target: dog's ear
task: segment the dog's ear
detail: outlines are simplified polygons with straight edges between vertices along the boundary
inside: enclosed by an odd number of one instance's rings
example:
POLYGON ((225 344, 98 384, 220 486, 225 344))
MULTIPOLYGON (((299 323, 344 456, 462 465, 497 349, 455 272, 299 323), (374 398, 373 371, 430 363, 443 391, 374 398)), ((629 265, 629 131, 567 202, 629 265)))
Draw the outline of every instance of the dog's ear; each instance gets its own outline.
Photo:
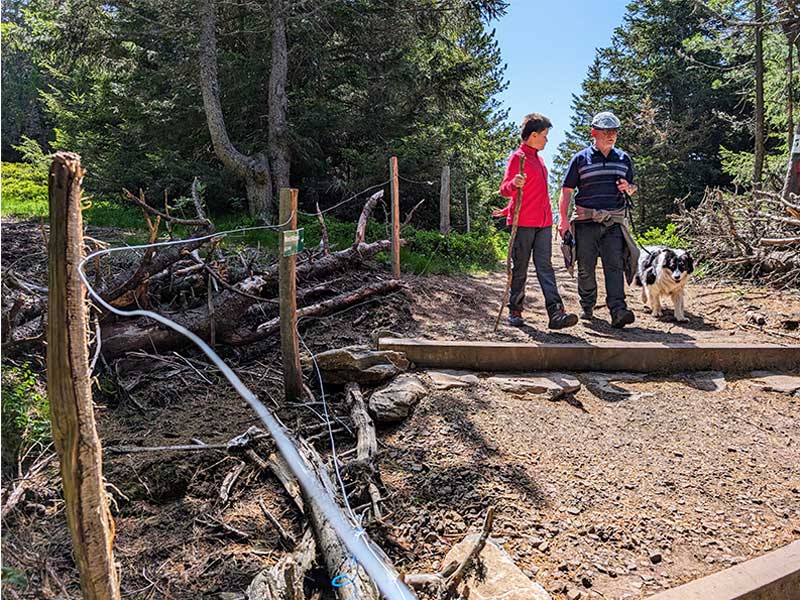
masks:
POLYGON ((691 273, 692 273, 694 269, 693 264, 693 259, 691 255, 687 252, 685 255, 686 272, 690 274, 691 273))
POLYGON ((652 268, 647 268, 644 272, 645 283, 648 285, 653 285, 656 281, 656 274, 652 268))

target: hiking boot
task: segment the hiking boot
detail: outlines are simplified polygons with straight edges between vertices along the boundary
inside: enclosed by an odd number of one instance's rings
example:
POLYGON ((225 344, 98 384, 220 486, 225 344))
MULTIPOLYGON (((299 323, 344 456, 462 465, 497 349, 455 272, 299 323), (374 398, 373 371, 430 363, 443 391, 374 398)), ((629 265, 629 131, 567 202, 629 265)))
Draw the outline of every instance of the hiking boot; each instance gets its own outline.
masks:
POLYGON ((562 307, 552 313, 549 318, 548 328, 554 330, 558 330, 574 326, 578 321, 577 315, 570 313, 566 313, 562 307))
POLYGON ((635 319, 634 313, 627 309, 621 309, 613 314, 611 324, 612 327, 621 329, 627 325, 632 324, 635 319))
POLYGON ((586 321, 591 321, 593 318, 593 309, 591 308, 587 308, 583 307, 580 314, 580 319, 586 321))
POLYGON ((522 316, 522 311, 516 310, 511 310, 509 315, 507 318, 507 323, 514 327, 521 327, 526 324, 522 316))

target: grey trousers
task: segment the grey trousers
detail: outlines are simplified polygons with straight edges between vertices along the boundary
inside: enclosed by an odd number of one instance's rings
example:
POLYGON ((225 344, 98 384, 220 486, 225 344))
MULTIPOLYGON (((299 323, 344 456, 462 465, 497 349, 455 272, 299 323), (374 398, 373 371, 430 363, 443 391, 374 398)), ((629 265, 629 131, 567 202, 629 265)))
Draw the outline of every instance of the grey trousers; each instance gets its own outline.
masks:
POLYGON ((627 308, 625 299, 623 254, 625 242, 619 223, 608 227, 593 221, 574 221, 574 228, 576 247, 576 255, 578 266, 578 288, 581 306, 585 309, 593 309, 597 300, 597 283, 595 274, 598 256, 601 256, 606 290, 606 303, 612 315, 621 310, 627 308))
POLYGON ((551 262, 552 240, 552 227, 518 227, 517 233, 512 251, 512 279, 508 306, 510 310, 523 311, 529 263, 532 256, 538 280, 544 296, 546 309, 549 315, 563 308, 563 303, 557 288, 555 274, 551 262))

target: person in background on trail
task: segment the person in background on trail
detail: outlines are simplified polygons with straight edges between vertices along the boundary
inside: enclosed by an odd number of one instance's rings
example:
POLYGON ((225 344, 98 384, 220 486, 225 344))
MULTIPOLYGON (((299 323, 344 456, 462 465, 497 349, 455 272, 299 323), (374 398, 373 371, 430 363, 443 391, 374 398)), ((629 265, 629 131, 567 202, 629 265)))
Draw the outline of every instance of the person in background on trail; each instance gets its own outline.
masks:
POLYGON ((597 298, 596 266, 598 254, 602 260, 606 291, 606 303, 611 315, 611 327, 622 328, 634 322, 635 315, 626 305, 624 283, 626 278, 630 285, 636 271, 639 251, 629 231, 625 217, 627 197, 635 193, 633 165, 628 154, 615 147, 620 121, 613 113, 607 111, 596 114, 591 122, 591 135, 594 140, 593 144, 573 155, 563 181, 559 205, 560 219, 558 230, 562 238, 570 229, 575 240, 578 269, 578 289, 582 310, 580 318, 588 321, 592 320, 597 298), (568 217, 568 210, 575 188, 575 208, 571 223, 568 217))
POLYGON ((504 179, 499 190, 501 195, 511 199, 506 207, 492 211, 492 217, 506 216, 508 225, 512 225, 518 188, 523 192, 518 220, 518 227, 512 251, 512 277, 508 306, 510 313, 507 320, 510 325, 518 327, 525 324, 522 316, 529 263, 532 255, 538 280, 544 296, 546 309, 549 317, 548 327, 555 330, 570 327, 578 323, 577 315, 566 313, 557 286, 551 259, 553 218, 548 191, 548 175, 544 160, 538 153, 546 146, 548 134, 552 124, 548 118, 538 113, 533 113, 524 117, 521 126, 521 145, 509 158, 504 179), (525 156, 524 174, 519 174, 520 156, 525 156))

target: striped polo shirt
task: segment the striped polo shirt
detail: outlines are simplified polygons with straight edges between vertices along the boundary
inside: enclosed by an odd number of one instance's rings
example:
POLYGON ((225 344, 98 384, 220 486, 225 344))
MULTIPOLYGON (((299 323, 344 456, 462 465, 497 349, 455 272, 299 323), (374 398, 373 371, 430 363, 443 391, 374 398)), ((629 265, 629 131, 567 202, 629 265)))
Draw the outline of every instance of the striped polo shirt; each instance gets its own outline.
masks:
POLYGON ((575 154, 572 158, 570 164, 563 180, 562 187, 570 188, 578 190, 574 198, 576 205, 596 209, 616 209, 624 207, 624 197, 617 187, 617 180, 626 179, 629 183, 633 183, 633 166, 630 157, 623 151, 613 147, 606 157, 593 144, 575 154))

